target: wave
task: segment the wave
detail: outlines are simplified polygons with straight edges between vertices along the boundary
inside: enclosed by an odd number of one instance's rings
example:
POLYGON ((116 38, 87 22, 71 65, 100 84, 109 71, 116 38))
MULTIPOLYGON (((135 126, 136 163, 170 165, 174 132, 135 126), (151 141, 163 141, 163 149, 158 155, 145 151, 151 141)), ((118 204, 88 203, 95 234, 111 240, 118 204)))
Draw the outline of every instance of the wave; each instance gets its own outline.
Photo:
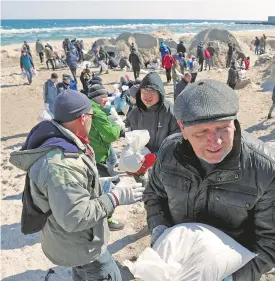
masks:
POLYGON ((40 32, 49 33, 59 31, 66 31, 89 30, 94 30, 117 29, 125 29, 150 28, 162 28, 176 26, 174 27, 181 26, 185 27, 194 25, 196 26, 201 25, 199 26, 212 25, 225 25, 232 24, 232 23, 210 22, 204 22, 175 23, 149 24, 136 24, 114 25, 104 25, 86 26, 82 26, 76 27, 78 26, 70 27, 61 27, 45 28, 41 28, 19 29, 4 29, 0 28, 0 34, 3 35, 15 34, 30 33, 42 33, 40 32))

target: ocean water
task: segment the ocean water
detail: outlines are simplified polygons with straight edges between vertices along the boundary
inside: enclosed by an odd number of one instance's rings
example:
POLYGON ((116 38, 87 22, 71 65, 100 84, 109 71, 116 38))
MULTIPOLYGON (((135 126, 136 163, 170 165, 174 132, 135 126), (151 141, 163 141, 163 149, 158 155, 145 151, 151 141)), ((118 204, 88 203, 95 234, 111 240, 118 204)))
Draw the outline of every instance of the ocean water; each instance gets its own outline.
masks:
POLYGON ((115 37, 124 32, 142 32, 147 33, 155 30, 168 29, 177 34, 192 33, 197 33, 204 29, 211 28, 222 28, 230 31, 253 30, 257 30, 262 31, 274 28, 274 26, 262 25, 258 24, 248 25, 237 24, 233 21, 186 20, 96 20, 80 19, 78 20, 2 20, 1 23, 0 33, 1 37, 1 45, 6 45, 18 43, 22 43, 25 39, 28 42, 33 42, 39 39, 42 41, 46 41, 62 39, 66 37, 70 38, 74 38, 109 37, 115 37))

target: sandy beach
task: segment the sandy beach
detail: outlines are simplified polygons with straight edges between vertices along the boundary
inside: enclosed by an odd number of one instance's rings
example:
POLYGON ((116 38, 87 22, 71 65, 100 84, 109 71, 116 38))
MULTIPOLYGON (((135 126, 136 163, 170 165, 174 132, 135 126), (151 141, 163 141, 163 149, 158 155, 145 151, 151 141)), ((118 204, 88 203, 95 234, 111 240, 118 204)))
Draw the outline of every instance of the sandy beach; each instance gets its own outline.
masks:
MULTIPOLYGON (((34 50, 34 43, 30 44, 33 54, 35 67, 39 72, 38 76, 34 77, 32 85, 28 85, 21 78, 21 71, 19 65, 19 58, 21 45, 9 45, 1 47, 1 169, 2 176, 1 205, 1 229, 2 239, 1 246, 2 250, 1 261, 2 265, 1 280, 6 281, 36 281, 40 280, 57 281, 71 281, 71 269, 53 265, 44 255, 41 249, 39 234, 25 236, 20 232, 21 201, 25 173, 12 166, 8 160, 11 152, 20 149, 28 133, 37 123, 38 114, 43 110, 43 83, 49 78, 52 71, 47 69, 45 64, 40 64, 39 59, 34 50), (48 272, 51 267, 54 272, 45 279, 48 272)), ((271 105, 271 91, 263 91, 262 85, 267 80, 266 71, 268 64, 253 66, 257 58, 249 46, 255 36, 261 36, 263 32, 237 32, 233 33, 240 41, 247 45, 247 56, 251 56, 251 69, 246 73, 251 82, 245 87, 237 91, 240 99, 240 109, 239 118, 242 128, 253 134, 258 138, 275 148, 275 118, 266 121, 268 111, 271 105)), ((150 237, 146 225, 146 217, 142 202, 133 206, 119 207, 116 211, 114 217, 126 223, 125 229, 111 234, 109 249, 114 256, 120 267, 124 281, 134 280, 128 269, 122 265, 125 260, 135 261, 143 250, 149 246, 150 237)), ((127 74, 133 79, 133 72, 124 72, 120 70, 110 70, 109 74, 102 74, 103 83, 109 91, 113 91, 113 85, 119 82, 120 77, 127 74)), ((198 74, 198 80, 207 78, 226 82, 229 70, 216 68, 210 71, 204 71, 198 74)), ((165 84, 166 98, 173 100, 172 84, 165 84)), ((267 274, 260 281, 275 281, 275 270, 267 274)), ((122 139, 114 144, 115 149, 119 153, 125 144, 124 140, 122 139)), ((55 71, 61 79, 63 73, 70 73, 69 69, 63 68, 55 71)), ((275 40, 275 29, 266 32, 267 37, 271 40, 275 40)), ((96 38, 84 39, 86 49, 90 49, 91 44, 96 38)), ((50 41, 53 47, 61 50, 62 41, 50 41)), ((133 181, 130 177, 122 175, 122 180, 126 182, 133 181)), ((159 70, 162 80, 165 81, 165 70, 159 70)), ((275 53, 275 49, 269 53, 272 57, 275 53)), ((81 70, 79 68, 76 75, 80 76, 81 70)), ((93 68, 93 72, 99 71, 97 68, 93 68)), ((142 73, 141 78, 146 75, 142 73)))

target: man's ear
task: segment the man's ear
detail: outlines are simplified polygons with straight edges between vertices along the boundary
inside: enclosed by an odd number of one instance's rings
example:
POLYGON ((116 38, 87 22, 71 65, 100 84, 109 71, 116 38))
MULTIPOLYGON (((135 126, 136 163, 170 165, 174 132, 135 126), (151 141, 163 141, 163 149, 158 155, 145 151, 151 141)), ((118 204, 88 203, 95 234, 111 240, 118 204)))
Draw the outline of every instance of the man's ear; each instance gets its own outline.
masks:
POLYGON ((177 120, 178 125, 180 128, 184 139, 187 140, 188 140, 187 136, 186 135, 185 127, 182 125, 181 121, 177 120))
POLYGON ((85 124, 86 115, 84 114, 82 114, 79 118, 80 123, 83 125, 85 124))

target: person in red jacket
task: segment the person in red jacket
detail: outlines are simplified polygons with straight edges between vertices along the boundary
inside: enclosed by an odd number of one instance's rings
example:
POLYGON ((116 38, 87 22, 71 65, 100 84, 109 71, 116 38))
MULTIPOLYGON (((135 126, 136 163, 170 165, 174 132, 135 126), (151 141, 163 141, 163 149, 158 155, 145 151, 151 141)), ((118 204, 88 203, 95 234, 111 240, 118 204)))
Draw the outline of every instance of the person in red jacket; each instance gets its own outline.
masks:
POLYGON ((249 68, 250 66, 250 57, 246 57, 248 58, 244 59, 245 68, 246 72, 249 68))
POLYGON ((164 67, 166 71, 167 83, 170 83, 172 78, 171 76, 171 72, 172 66, 175 62, 174 58, 169 54, 169 53, 165 55, 163 59, 163 69, 164 67))
POLYGON ((211 64, 211 55, 208 49, 206 49, 204 50, 205 62, 205 71, 207 68, 207 66, 209 66, 209 70, 210 70, 212 62, 211 64))

